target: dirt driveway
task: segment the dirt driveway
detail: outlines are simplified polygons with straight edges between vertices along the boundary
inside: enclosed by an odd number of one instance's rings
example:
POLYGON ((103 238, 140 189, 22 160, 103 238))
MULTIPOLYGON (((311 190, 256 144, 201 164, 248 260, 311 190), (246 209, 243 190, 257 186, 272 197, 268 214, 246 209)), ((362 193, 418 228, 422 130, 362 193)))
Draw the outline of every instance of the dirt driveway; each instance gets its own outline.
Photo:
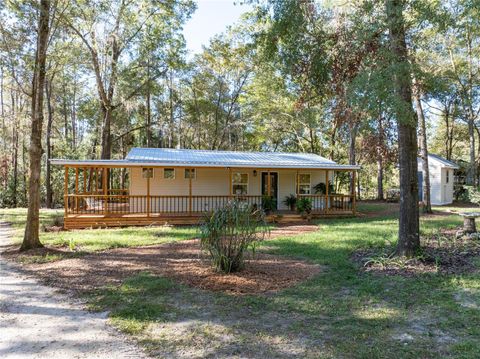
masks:
MULTIPOLYGON (((56 293, 53 289, 40 284, 36 280, 21 273, 0 257, 0 358, 47 358, 51 359, 64 358, 147 358, 133 343, 129 343, 126 338, 108 325, 105 313, 91 313, 82 309, 81 303, 73 303, 72 300, 56 293)), ((0 223, 0 248, 9 244, 8 234, 10 229, 7 225, 0 223)))

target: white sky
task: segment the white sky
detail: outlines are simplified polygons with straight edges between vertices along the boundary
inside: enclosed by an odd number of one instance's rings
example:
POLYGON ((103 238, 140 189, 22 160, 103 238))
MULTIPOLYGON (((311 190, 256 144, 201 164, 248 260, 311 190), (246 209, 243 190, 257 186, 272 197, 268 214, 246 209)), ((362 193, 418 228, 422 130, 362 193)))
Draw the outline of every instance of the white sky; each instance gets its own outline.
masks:
POLYGON ((191 55, 201 52, 203 45, 208 45, 209 39, 215 35, 224 31, 228 26, 233 24, 238 21, 241 15, 251 9, 251 5, 240 4, 240 0, 197 0, 197 9, 190 19, 184 27, 184 34, 187 44, 187 48, 191 55))

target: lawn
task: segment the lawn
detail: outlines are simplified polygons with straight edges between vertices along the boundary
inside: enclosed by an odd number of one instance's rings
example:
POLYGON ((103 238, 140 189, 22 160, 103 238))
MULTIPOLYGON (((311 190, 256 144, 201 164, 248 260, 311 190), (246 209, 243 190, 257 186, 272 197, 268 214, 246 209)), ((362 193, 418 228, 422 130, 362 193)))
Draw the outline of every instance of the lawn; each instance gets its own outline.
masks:
MULTIPOLYGON (((321 265, 322 271, 311 279, 298 285, 274 294, 262 295, 236 296, 184 286, 169 279, 142 272, 126 280, 122 285, 101 288, 87 296, 92 309, 109 310, 112 323, 138 340, 155 357, 238 357, 271 358, 299 357, 316 358, 480 358, 480 260, 476 261, 478 269, 466 274, 447 275, 432 273, 419 274, 413 277, 386 276, 364 272, 350 258, 355 249, 386 246, 396 241, 398 220, 386 204, 369 203, 358 208, 368 215, 358 218, 318 220, 319 231, 295 236, 277 238, 264 243, 260 250, 284 256, 299 258, 321 265)), ((441 228, 454 228, 461 225, 461 217, 448 212, 457 208, 440 208, 446 214, 421 217, 421 236, 434 235, 441 228)), ((73 235, 80 241, 83 232, 104 238, 131 231, 132 238, 148 237, 148 229, 120 229, 115 231, 107 230, 65 232, 64 241, 73 235)), ((168 233, 158 241, 186 238, 168 233)), ((42 239, 53 242, 55 237, 44 233, 42 239)), ((195 230, 178 228, 171 231, 191 231, 195 230)))
MULTIPOLYGON (((54 224, 63 218, 63 210, 54 210, 42 209, 40 213, 41 229, 40 238, 41 242, 45 244, 75 249, 77 252, 86 253, 114 248, 139 246, 163 243, 192 238, 196 235, 197 231, 194 226, 161 227, 160 231, 158 227, 136 227, 101 229, 90 229, 71 231, 49 232, 45 232, 44 228, 54 224)), ((23 208, 17 209, 0 209, 0 220, 11 223, 14 229, 13 240, 19 244, 22 240, 25 221, 27 210, 23 208)))

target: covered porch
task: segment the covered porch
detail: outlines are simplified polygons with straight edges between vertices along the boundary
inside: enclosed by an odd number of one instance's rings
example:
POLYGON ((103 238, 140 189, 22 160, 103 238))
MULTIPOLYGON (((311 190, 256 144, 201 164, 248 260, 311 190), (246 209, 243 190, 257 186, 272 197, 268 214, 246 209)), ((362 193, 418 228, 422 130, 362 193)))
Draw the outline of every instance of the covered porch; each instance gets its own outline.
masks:
MULTIPOLYGON (((272 206, 268 218, 273 221, 290 221, 301 220, 300 214, 289 209, 283 202, 286 195, 293 195, 297 198, 309 198, 312 205, 311 215, 315 217, 330 216, 355 215, 356 208, 355 193, 331 193, 331 185, 338 170, 324 169, 247 168, 228 168, 143 166, 112 164, 107 165, 97 161, 63 164, 65 169, 65 180, 64 195, 65 207, 64 222, 66 228, 79 228, 163 224, 191 224, 198 223, 200 217, 209 212, 222 207, 232 201, 237 201, 264 209, 268 201, 272 206), (324 182, 324 193, 315 193, 315 186, 324 182)), ((356 170, 348 170, 355 176, 356 170)))

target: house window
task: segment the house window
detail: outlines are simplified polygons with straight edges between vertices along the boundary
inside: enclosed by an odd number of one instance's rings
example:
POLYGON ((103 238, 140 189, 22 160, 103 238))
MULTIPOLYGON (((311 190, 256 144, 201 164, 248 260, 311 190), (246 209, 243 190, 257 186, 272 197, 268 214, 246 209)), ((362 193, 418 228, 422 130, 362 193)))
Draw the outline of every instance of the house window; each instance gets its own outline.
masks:
POLYGON ((448 170, 446 170, 446 183, 449 183, 450 171, 448 170))
POLYGON ((248 174, 246 173, 233 173, 232 180, 232 193, 235 195, 244 195, 248 194, 248 174))
POLYGON ((173 168, 164 168, 163 171, 163 178, 166 179, 175 179, 175 169, 173 168))
POLYGON ((184 176, 185 179, 195 179, 196 177, 196 173, 195 168, 191 168, 189 169, 185 169, 184 176))
POLYGON ((146 179, 147 178, 152 178, 154 177, 154 173, 153 168, 142 168, 142 177, 146 179))
POLYGON ((299 194, 310 194, 311 192, 311 178, 310 174, 299 174, 298 179, 298 188, 299 194))

